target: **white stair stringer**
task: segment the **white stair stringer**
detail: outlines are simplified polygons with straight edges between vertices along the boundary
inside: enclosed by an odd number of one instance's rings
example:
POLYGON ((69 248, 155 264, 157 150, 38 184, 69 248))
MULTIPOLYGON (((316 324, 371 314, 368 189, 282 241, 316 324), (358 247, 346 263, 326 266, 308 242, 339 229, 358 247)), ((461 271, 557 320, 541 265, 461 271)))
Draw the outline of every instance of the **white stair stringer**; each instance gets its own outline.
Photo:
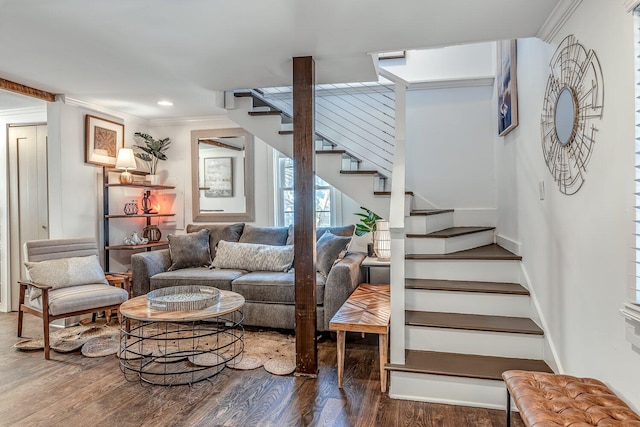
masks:
MULTIPOLYGON (((342 159, 340 155, 323 154, 316 156, 316 174, 324 180, 353 199, 361 205, 370 209, 385 219, 389 217, 389 198, 374 196, 375 175, 341 174, 342 159)), ((235 108, 228 110, 229 118, 255 136, 287 156, 293 157, 293 138, 291 134, 280 135, 281 126, 280 116, 274 115, 251 116, 247 113, 253 108, 252 97, 235 98, 235 108)))
POLYGON ((530 297, 526 295, 491 293, 450 291, 419 289, 405 289, 405 306, 406 310, 473 314, 518 317, 528 317, 530 313, 530 297))
POLYGON ((485 281, 492 282, 519 282, 520 274, 520 261, 512 260, 485 260, 427 259, 407 259, 405 262, 405 277, 450 280, 485 281))
POLYGON ((406 325, 405 333, 405 348, 413 350, 430 351, 504 357, 511 358, 534 359, 543 359, 543 353, 544 339, 542 335, 468 330, 406 325))
POLYGON ((452 253, 487 245, 494 243, 494 229, 485 231, 444 238, 422 237, 414 237, 408 236, 405 245, 407 253, 434 254, 447 254, 452 253))
POLYGON ((396 399, 413 400, 435 403, 505 410, 506 405, 506 387, 502 381, 461 377, 396 371, 390 371, 390 383, 389 396, 396 399))

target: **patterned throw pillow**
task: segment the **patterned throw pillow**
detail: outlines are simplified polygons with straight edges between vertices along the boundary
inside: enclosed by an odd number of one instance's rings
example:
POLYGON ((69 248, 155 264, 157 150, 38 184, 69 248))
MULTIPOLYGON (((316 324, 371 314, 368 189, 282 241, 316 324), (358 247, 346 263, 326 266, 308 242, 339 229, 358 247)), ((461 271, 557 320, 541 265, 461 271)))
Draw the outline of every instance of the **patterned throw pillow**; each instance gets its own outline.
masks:
POLYGON ((211 258, 209 248, 209 229, 203 229, 196 232, 183 235, 168 235, 170 259, 172 263, 168 270, 169 271, 193 267, 208 267, 211 263, 211 258))
MULTIPOLYGON (((90 284, 108 284, 103 270, 96 255, 81 257, 74 257, 48 260, 37 262, 25 262, 30 280, 35 283, 50 285, 53 289, 90 284)), ((41 290, 31 287, 28 299, 33 300, 41 296, 41 290)))
POLYGON ((218 268, 239 269, 251 271, 278 271, 285 272, 289 270, 293 261, 294 253, 293 245, 283 246, 277 246, 260 244, 227 242, 221 239, 218 243, 216 257, 211 266, 218 268))

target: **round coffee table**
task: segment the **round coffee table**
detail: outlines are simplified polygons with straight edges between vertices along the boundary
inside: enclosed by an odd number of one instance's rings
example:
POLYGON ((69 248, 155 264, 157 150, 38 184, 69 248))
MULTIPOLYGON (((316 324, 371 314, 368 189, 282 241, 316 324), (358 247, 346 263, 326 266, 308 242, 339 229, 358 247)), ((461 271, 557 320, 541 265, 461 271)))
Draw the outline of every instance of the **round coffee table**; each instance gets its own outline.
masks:
POLYGON ((243 338, 244 332, 242 325, 243 317, 242 308, 245 302, 244 297, 234 292, 221 290, 219 303, 204 309, 185 311, 162 311, 147 307, 147 299, 146 295, 133 298, 123 303, 120 307, 121 320, 119 358, 120 367, 127 380, 136 380, 155 385, 176 385, 196 383, 220 373, 228 364, 240 357, 244 348, 243 338))

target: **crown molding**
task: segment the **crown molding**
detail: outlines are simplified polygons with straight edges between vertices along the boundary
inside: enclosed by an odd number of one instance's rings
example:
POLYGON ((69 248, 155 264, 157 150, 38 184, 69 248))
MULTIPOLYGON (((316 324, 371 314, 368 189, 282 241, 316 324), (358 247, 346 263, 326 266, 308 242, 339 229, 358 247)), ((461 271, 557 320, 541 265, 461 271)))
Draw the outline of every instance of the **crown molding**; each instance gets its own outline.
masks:
POLYGON ((82 100, 70 97, 63 95, 58 95, 56 100, 60 100, 66 105, 78 107, 87 109, 109 115, 119 119, 126 120, 142 122, 148 122, 148 120, 120 111, 113 110, 105 107, 82 100))
POLYGON ((551 42, 582 2, 582 0, 561 0, 554 9, 538 32, 537 37, 546 42, 551 42))
POLYGON ((37 106, 21 108, 13 109, 0 110, 0 117, 11 116, 21 115, 46 113, 46 105, 41 106, 37 106))
POLYGON ((624 0, 624 7, 626 8, 627 12, 633 12, 638 5, 640 5, 640 0, 624 0))
POLYGON ((186 117, 170 118, 150 119, 148 122, 149 126, 176 126, 188 124, 213 123, 233 126, 234 127, 238 126, 225 114, 221 114, 219 115, 206 116, 186 117))

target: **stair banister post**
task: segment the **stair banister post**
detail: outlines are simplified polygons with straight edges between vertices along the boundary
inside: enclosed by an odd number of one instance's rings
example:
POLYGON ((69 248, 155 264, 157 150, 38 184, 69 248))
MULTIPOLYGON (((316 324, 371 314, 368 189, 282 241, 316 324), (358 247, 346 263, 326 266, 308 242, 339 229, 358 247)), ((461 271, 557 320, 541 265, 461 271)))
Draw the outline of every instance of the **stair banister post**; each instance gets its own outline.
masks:
POLYGON ((406 166, 405 150, 406 120, 406 94, 408 83, 397 76, 381 68, 380 75, 395 83, 395 146, 393 162, 389 218, 391 235, 391 263, 390 267, 391 309, 391 318, 390 337, 391 341, 390 362, 396 364, 405 364, 405 267, 404 263, 405 245, 404 219, 405 215, 405 188, 406 166))

